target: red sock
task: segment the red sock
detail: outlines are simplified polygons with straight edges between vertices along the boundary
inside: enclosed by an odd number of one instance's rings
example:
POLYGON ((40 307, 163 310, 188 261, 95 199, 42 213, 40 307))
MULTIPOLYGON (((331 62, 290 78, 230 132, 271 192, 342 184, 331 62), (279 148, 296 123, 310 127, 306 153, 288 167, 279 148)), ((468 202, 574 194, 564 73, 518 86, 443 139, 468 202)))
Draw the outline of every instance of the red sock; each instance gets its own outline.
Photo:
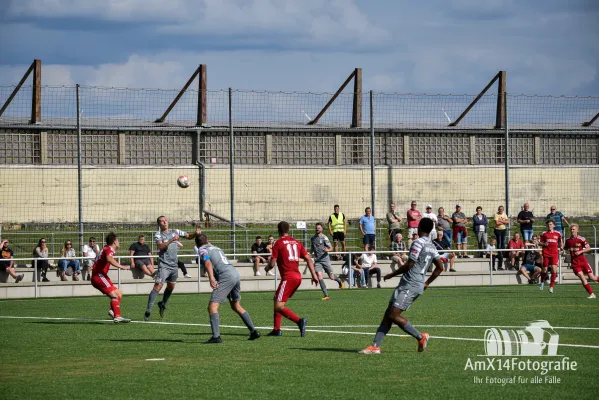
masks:
POLYGON ((280 313, 276 312, 274 312, 274 325, 273 329, 276 330, 280 330, 282 320, 282 316, 280 313))
POLYGON ((113 310, 114 316, 115 317, 119 317, 121 316, 120 311, 120 299, 116 299, 112 298, 110 304, 112 312, 113 310))
POLYGON ((587 291, 589 295, 593 294, 593 291, 590 285, 588 283, 583 285, 584 287, 587 291))
POLYGON ((293 311, 288 308, 283 308, 280 312, 280 314, 295 323, 299 322, 300 318, 300 317, 296 315, 293 311))
POLYGON ((557 274, 552 273, 551 276, 551 282, 550 286, 552 289, 555 285, 555 283, 557 278, 557 274))

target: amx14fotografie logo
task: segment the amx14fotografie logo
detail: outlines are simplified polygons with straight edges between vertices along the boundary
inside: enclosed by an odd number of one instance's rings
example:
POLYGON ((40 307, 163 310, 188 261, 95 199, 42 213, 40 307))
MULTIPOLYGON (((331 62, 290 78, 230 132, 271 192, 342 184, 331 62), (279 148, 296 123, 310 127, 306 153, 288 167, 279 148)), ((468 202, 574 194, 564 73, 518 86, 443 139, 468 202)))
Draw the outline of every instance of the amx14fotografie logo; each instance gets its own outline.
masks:
POLYGON ((577 363, 564 356, 558 355, 559 335, 547 321, 539 320, 528 324, 525 328, 516 330, 497 328, 488 328, 484 335, 484 343, 485 355, 479 355, 474 359, 468 358, 464 369, 468 371, 483 372, 495 372, 495 374, 483 377, 475 376, 474 383, 507 384, 522 384, 561 383, 561 377, 547 375, 551 372, 566 371, 575 371, 578 367, 577 363), (541 374, 535 377, 512 375, 516 373, 526 373, 541 374), (506 371, 510 376, 504 376, 506 371))

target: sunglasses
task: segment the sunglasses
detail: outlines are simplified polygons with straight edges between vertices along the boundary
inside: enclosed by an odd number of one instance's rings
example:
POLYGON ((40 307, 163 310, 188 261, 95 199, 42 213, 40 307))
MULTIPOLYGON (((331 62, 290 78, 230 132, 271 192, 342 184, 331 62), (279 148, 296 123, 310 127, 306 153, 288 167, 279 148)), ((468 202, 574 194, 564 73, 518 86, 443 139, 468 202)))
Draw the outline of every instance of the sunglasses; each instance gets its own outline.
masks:
POLYGON ((65 244, 68 246, 73 245, 70 243, 65 244))
POLYGON ((41 241, 41 243, 46 243, 45 239, 44 241, 41 241))

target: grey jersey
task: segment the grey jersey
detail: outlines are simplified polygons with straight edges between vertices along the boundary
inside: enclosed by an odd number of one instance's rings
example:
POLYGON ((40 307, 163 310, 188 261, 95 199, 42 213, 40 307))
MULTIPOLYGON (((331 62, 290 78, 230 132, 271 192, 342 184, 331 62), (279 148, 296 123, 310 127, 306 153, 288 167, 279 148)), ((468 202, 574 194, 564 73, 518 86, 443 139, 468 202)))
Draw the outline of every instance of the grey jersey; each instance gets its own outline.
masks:
POLYGON ((426 271, 434 260, 440 259, 440 256, 435 247, 428 236, 419 238, 412 243, 409 253, 409 260, 413 261, 414 265, 408 272, 404 273, 398 286, 401 288, 407 288, 418 293, 422 293, 424 287, 426 271))
MULTIPOLYGON (((177 242, 173 242, 168 245, 167 250, 160 250, 158 255, 159 263, 166 267, 174 268, 174 269, 178 268, 177 262, 178 260, 178 252, 179 248, 177 242)), ((155 243, 163 242, 164 243, 170 240, 177 234, 182 238, 186 238, 187 234, 186 232, 176 229, 170 229, 166 231, 158 230, 154 236, 155 243)))
POLYGON ((233 266, 228 261, 221 249, 210 244, 199 247, 199 253, 200 260, 203 264, 207 260, 211 261, 213 269, 214 276, 216 280, 222 280, 220 279, 235 277, 238 273, 233 266))
POLYGON ((311 250, 314 255, 315 261, 319 261, 328 260, 330 255, 323 249, 332 247, 330 242, 328 238, 324 234, 319 236, 315 235, 311 237, 311 250))

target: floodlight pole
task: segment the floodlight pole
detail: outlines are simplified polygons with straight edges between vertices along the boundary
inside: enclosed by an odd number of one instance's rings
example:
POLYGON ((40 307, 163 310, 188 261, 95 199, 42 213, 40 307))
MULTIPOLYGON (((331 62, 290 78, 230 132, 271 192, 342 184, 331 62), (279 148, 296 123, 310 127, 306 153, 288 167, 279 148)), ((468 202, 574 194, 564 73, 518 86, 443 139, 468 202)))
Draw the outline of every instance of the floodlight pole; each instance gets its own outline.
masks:
POLYGON ((232 251, 234 255, 236 253, 235 226, 235 212, 234 179, 234 136, 232 118, 232 90, 233 89, 229 88, 229 102, 228 100, 229 106, 229 153, 230 175, 230 213, 231 233, 232 251))
POLYGON ((82 209, 83 205, 82 192, 82 141, 81 118, 80 91, 80 85, 77 83, 76 88, 77 126, 77 157, 78 179, 78 208, 79 230, 79 248, 82 248, 83 244, 83 214, 82 209))

